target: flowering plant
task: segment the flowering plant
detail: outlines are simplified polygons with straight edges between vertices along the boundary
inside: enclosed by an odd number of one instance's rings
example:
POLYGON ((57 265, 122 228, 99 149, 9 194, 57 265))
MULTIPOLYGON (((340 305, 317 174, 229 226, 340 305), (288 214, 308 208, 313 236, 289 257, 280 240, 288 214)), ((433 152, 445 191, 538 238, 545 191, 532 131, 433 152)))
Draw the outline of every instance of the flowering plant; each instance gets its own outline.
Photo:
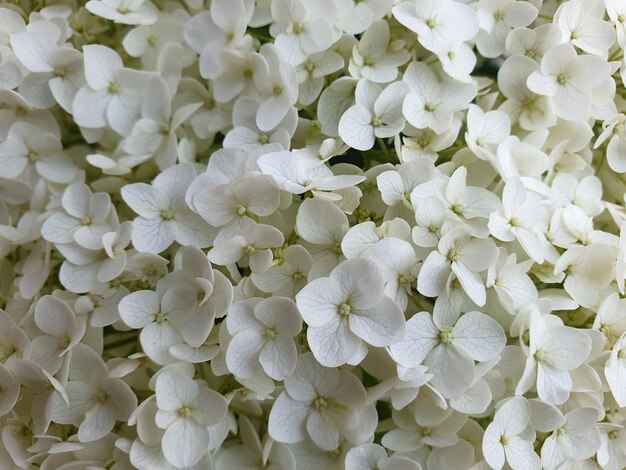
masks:
POLYGON ((178 0, 10 0, 0 12, 0 469, 192 469, 501 470, 626 468, 626 80, 626 2, 614 0, 178 0))

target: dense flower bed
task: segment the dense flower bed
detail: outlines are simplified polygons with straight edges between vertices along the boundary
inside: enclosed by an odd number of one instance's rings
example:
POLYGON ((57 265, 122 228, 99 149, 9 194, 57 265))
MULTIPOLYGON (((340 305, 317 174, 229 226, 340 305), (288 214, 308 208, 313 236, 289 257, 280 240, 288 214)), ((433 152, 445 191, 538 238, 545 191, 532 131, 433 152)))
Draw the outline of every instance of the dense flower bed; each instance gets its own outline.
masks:
POLYGON ((125 0, 9 0, 0 11, 0 469, 244 469, 305 470, 626 469, 626 214, 626 63, 626 2, 617 0, 125 0))

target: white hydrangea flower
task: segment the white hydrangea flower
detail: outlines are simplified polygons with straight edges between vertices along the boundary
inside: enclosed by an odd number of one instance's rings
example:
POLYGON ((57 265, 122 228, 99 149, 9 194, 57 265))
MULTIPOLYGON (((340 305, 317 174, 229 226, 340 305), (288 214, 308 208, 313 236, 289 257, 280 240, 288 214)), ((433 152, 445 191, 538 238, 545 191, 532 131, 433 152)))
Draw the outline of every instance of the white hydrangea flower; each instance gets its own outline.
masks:
POLYGON ((340 436, 344 436, 359 424, 359 415, 364 412, 366 393, 361 383, 352 373, 334 368, 323 367, 308 353, 300 355, 294 373, 285 379, 285 391, 280 394, 271 409, 268 426, 270 436, 277 441, 287 443, 297 443, 309 438, 321 449, 333 451, 337 448, 340 436))
POLYGON ((17 122, 10 127, 7 137, 0 145, 0 164, 3 168, 3 175, 8 178, 17 178, 22 176, 27 179, 32 179, 35 173, 53 183, 67 184, 72 182, 78 174, 79 170, 68 155, 63 152, 62 145, 59 139, 53 134, 43 133, 36 127, 29 123, 17 122))
POLYGON ((531 306, 529 331, 530 345, 525 351, 527 358, 524 372, 516 388, 516 394, 520 395, 526 392, 535 384, 540 399, 550 404, 562 404, 567 400, 572 389, 571 371, 577 368, 584 362, 591 352, 591 338, 583 332, 571 327, 564 326, 558 321, 558 317, 544 316, 531 306))
POLYGON ((134 25, 136 24, 145 25, 152 24, 157 21, 158 13, 155 7, 151 2, 143 0, 89 0, 84 7, 93 14, 118 23, 134 25))
POLYGON ((527 400, 522 397, 515 397, 507 400, 497 409, 493 420, 486 430, 483 439, 482 450, 486 461, 491 468, 499 470, 507 463, 513 470, 532 469, 538 469, 542 468, 539 456, 534 452, 532 442, 525 438, 524 432, 529 424, 530 416, 530 409, 527 400))
POLYGON ((552 47, 543 57, 540 70, 530 74, 527 82, 529 90, 542 95, 551 97, 555 107, 555 114, 559 117, 570 120, 583 120, 588 117, 591 112, 592 90, 602 84, 610 72, 610 67, 605 61, 595 56, 583 55, 578 55, 573 47, 568 44, 561 44, 552 47))
POLYGON ((296 344, 293 339, 301 330, 302 319, 294 302, 290 299, 282 297, 273 297, 268 299, 253 298, 234 304, 231 308, 226 320, 228 331, 233 337, 229 343, 226 353, 226 363, 229 369, 236 377, 244 382, 248 379, 266 375, 275 380, 280 381, 292 373, 296 366, 297 354, 296 344))
POLYGON ((101 192, 93 194, 87 185, 79 183, 74 183, 65 189, 61 201, 63 211, 54 213, 46 219, 41 229, 43 237, 50 242, 67 244, 73 242, 86 249, 95 250, 103 247, 102 236, 110 230, 110 219, 113 212, 110 196, 106 193, 101 192))
POLYGON ((359 81, 355 91, 356 104, 347 110, 342 116, 339 122, 338 129, 339 135, 345 143, 359 150, 367 150, 373 147, 376 138, 386 138, 397 134, 404 126, 405 122, 402 116, 401 106, 406 90, 405 85, 401 82, 390 84, 383 91, 379 85, 364 78, 359 81))
POLYGON ((133 244, 138 250, 154 253, 158 253, 164 250, 176 241, 183 245, 193 244, 204 248, 210 244, 214 237, 213 230, 196 214, 191 211, 185 203, 185 195, 187 187, 192 182, 196 175, 193 166, 187 163, 183 163, 169 168, 158 175, 150 185, 143 183, 136 183, 122 188, 122 196, 124 200, 139 216, 133 220, 132 240, 133 244))
POLYGON ((593 0, 584 2, 580 0, 572 0, 560 6, 554 16, 554 20, 561 29, 563 41, 570 41, 573 45, 590 54, 601 56, 615 43, 615 30, 611 24, 604 20, 605 12, 609 11, 608 2, 593 0))
POLYGON ((400 23, 416 33, 420 44, 427 49, 435 53, 441 51, 453 44, 460 43, 474 38, 478 30, 479 25, 476 12, 470 7, 454 0, 437 1, 433 0, 428 0, 423 2, 403 1, 393 7, 393 15, 400 23))
POLYGON ((518 241, 528 256, 541 265, 544 260, 544 248, 541 236, 534 228, 538 226, 540 212, 538 208, 542 202, 536 194, 526 191, 520 179, 515 177, 508 180, 503 190, 502 201, 503 207, 490 214, 489 227, 491 233, 497 238, 504 241, 518 241))
POLYGON ((457 318, 447 319, 438 314, 433 317, 427 312, 419 312, 408 320, 405 336, 402 340, 390 346, 390 350, 395 360, 403 367, 414 368, 423 363, 434 375, 430 383, 448 398, 459 398, 470 385, 474 377, 474 361, 488 361, 498 356, 505 344, 506 339, 500 324, 481 312, 468 312, 457 318))
POLYGON ((350 362, 359 363, 368 350, 364 342, 379 347, 391 345, 403 335, 405 322, 401 310, 392 299, 384 295, 384 280, 378 267, 371 261, 364 259, 352 259, 341 262, 327 277, 320 278, 308 284, 297 294, 296 300, 303 319, 308 324, 307 335, 308 343, 317 360, 324 366, 333 367, 350 362))
POLYGON ((155 419, 157 426, 165 431, 161 442, 164 456, 170 464, 179 467, 191 467, 201 460, 208 450, 209 440, 209 432, 207 427, 217 423, 225 416, 227 409, 227 403, 223 396, 205 386, 198 383, 182 373, 174 370, 170 370, 160 373, 155 384, 156 401, 158 408, 155 419))
POLYGON ((114 50, 104 46, 95 44, 84 46, 83 51, 86 85, 79 89, 72 103, 72 113, 77 124, 87 128, 101 128, 109 126, 121 135, 127 135, 131 130, 140 113, 143 96, 141 90, 147 77, 146 73, 125 68, 122 59, 114 50))
POLYGON ((480 53, 485 57, 492 58, 500 56, 505 50, 505 42, 510 31, 514 28, 524 27, 530 24, 537 16, 538 12, 536 7, 529 2, 525 1, 507 0, 479 0, 477 14, 481 30, 476 37, 476 45, 480 53))
POLYGON ((372 470, 376 469, 387 470, 393 469, 404 470, 420 470, 421 468, 419 464, 407 457, 399 456, 395 456, 388 457, 384 447, 373 443, 371 444, 363 444, 349 450, 346 456, 345 465, 346 470, 372 470))
MULTIPOLYGON (((422 63, 412 62, 408 67, 403 78, 410 89, 403 103, 402 112, 404 116, 410 124, 419 129, 428 128, 439 134, 445 131, 452 124, 454 113, 467 108, 470 102, 476 96, 476 88, 474 84, 460 83, 448 78, 438 79, 434 72, 426 65, 422 63)), ((456 3, 451 0, 449 3, 456 3)))
POLYGON ((274 20, 270 30, 275 39, 275 45, 292 65, 298 65, 305 61, 307 55, 325 50, 336 40, 336 34, 331 25, 325 18, 333 15, 335 11, 334 4, 326 0, 318 2, 309 2, 298 0, 272 0, 271 5, 271 13, 274 20))
POLYGON ((73 348, 69 371, 69 381, 65 387, 69 401, 69 406, 62 402, 59 395, 55 396, 52 406, 53 410, 52 421, 63 424, 73 424, 78 426, 78 441, 83 442, 96 441, 107 435, 114 427, 116 420, 126 421, 137 405, 137 399, 130 387, 121 379, 112 377, 108 369, 98 354, 89 347, 83 344, 78 344, 73 348))
POLYGON ((478 274, 488 269, 496 261, 498 253, 495 244, 490 240, 472 238, 469 234, 468 230, 462 227, 451 228, 451 229, 442 236, 438 244, 437 251, 432 251, 423 262, 417 281, 417 289, 421 294, 431 297, 438 296, 449 282, 452 274, 458 279, 466 293, 479 307, 486 304, 486 293, 483 281, 478 274))
POLYGON ((409 54, 403 47, 403 41, 390 41, 390 33, 388 23, 382 20, 373 23, 362 36, 358 44, 353 49, 349 67, 350 74, 356 78, 364 78, 377 83, 386 83, 394 80, 398 73, 397 68, 409 60, 409 54))

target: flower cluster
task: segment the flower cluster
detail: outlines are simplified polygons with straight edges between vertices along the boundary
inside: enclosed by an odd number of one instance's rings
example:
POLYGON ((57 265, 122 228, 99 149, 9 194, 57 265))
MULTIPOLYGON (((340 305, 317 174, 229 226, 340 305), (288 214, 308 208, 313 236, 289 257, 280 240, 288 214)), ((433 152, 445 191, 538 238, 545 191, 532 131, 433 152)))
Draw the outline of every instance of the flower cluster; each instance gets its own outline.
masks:
POLYGON ((624 469, 626 463, 626 2, 620 0, 34 0, 10 0, 0 11, 0 469, 205 469, 342 470, 624 469))

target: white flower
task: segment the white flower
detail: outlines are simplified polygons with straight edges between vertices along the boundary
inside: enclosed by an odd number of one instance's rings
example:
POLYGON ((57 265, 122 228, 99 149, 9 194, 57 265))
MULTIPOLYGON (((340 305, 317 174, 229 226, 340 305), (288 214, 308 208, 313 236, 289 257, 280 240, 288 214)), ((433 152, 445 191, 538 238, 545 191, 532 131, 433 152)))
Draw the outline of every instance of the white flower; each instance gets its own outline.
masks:
POLYGON ((537 392, 541 400, 553 404, 563 404, 568 398, 572 388, 572 380, 570 372, 580 366, 587 358, 591 350, 591 339, 587 334, 574 328, 562 325, 557 317, 543 315, 531 306, 529 332, 530 344, 526 352, 527 358, 524 372, 517 385, 516 390, 517 396, 525 393, 536 383, 537 392))
POLYGON ((424 197, 432 197, 445 204, 450 217, 456 221, 461 222, 470 232, 474 236, 486 238, 488 232, 485 226, 486 220, 492 212, 498 208, 499 200, 494 194, 483 188, 472 186, 467 186, 467 170, 466 166, 459 166, 449 178, 444 176, 436 177, 416 187, 410 194, 412 206, 416 208, 420 206, 424 197))
POLYGON ((373 245, 367 252, 365 256, 376 262, 380 270, 384 280, 385 286, 385 295, 393 299, 402 311, 406 310, 408 303, 408 297, 412 294, 412 290, 416 284, 417 274, 419 269, 418 258, 414 249, 409 242, 393 237, 386 237, 373 245))
POLYGON ((626 330, 626 318, 621 314, 626 306, 626 301, 620 298, 617 293, 613 293, 604 300, 599 307, 593 323, 592 328, 598 330, 603 333, 609 345, 614 345, 626 330))
POLYGON ((216 264, 227 266, 238 262, 245 256, 247 256, 247 261, 250 268, 253 273, 264 273, 272 264, 273 257, 272 248, 276 248, 280 246, 284 243, 284 236, 280 231, 271 225, 259 224, 254 224, 241 235, 237 235, 230 238, 223 238, 215 241, 214 245, 207 255, 210 261, 216 264))
MULTIPOLYGON (((377 185, 380 192, 382 200, 389 206, 393 206, 401 202, 410 209, 413 209, 410 196, 412 192, 417 186, 434 178, 437 174, 433 162, 429 158, 423 157, 419 157, 411 160, 396 167, 396 169, 382 172, 376 178, 377 185)), ((422 205, 417 205, 414 210, 418 210, 422 205)))
POLYGON ((223 396, 183 374, 174 370, 162 371, 156 380, 155 390, 158 409, 155 420, 158 427, 165 429, 161 442, 163 453, 169 463, 178 467, 190 467, 199 462, 208 450, 209 440, 209 432, 207 427, 216 424, 225 416, 227 409, 227 403, 223 396))
POLYGON ((92 250, 103 248, 102 236, 111 230, 110 225, 110 216, 115 213, 111 203, 109 194, 100 192, 93 195, 88 185, 75 183, 65 189, 61 201, 63 212, 56 212, 46 219, 42 227, 42 236, 47 240, 54 243, 68 243, 75 242, 82 247, 92 250))
POLYGON ((418 2, 412 1, 405 1, 398 4, 392 10, 395 18, 403 25, 417 34, 420 44, 427 49, 435 53, 442 51, 447 52, 446 48, 452 45, 472 39, 478 31, 478 20, 476 12, 470 7, 454 0, 427 0, 418 2))
POLYGON ((251 37, 245 37, 247 22, 252 12, 250 8, 246 8, 246 3, 240 0, 215 0, 207 11, 201 11, 186 22, 184 28, 184 36, 186 41, 194 50, 200 54, 199 67, 201 75, 205 78, 214 79, 220 76, 225 70, 221 61, 224 51, 241 49, 245 51, 251 49, 251 37))
POLYGON ((170 93, 167 84, 163 79, 154 77, 144 85, 146 94, 151 98, 144 101, 142 108, 142 116, 134 124, 130 133, 124 141, 123 150, 132 155, 152 155, 160 169, 165 169, 175 164, 178 159, 178 153, 176 131, 201 105, 200 103, 192 103, 182 106, 172 113, 170 93))
POLYGON ((359 150, 367 150, 373 147, 376 138, 386 138, 398 134, 404 126, 405 122, 402 116, 402 104, 406 91, 406 86, 401 82, 390 84, 384 90, 378 85, 366 79, 361 79, 357 85, 355 94, 356 104, 347 110, 342 116, 339 122, 338 129, 339 135, 345 143, 359 150))
POLYGON ((87 85, 79 89, 72 103, 73 118, 78 125, 88 128, 100 128, 109 126, 121 135, 127 135, 131 130, 133 125, 139 116, 143 99, 142 88, 147 77, 146 73, 125 68, 121 58, 113 49, 96 44, 83 46, 85 75, 87 85))
POLYGON ((255 285, 261 290, 275 295, 288 297, 293 299, 298 292, 307 284, 309 272, 313 263, 313 258, 305 248, 299 245, 291 245, 283 250, 281 263, 268 270, 263 273, 252 273, 252 279, 255 285))
POLYGON ((297 113, 295 108, 289 108, 285 116, 274 127, 261 131, 257 125, 256 118, 260 105, 257 100, 246 97, 241 97, 236 102, 232 114, 232 122, 233 128, 226 134, 223 144, 225 148, 232 148, 250 147, 254 148, 267 146, 273 144, 279 144, 285 149, 290 148, 290 141, 296 129, 297 123, 297 113))
POLYGON ((475 105, 470 105, 467 114, 467 131, 465 135, 465 140, 474 154, 479 158, 491 161, 495 160, 495 152, 497 147, 504 139, 510 135, 511 127, 509 116, 501 111, 489 111, 485 113, 481 108, 475 105))
POLYGON ((538 13, 537 8, 527 1, 505 0, 479 0, 477 13, 481 30, 476 37, 476 45, 479 51, 484 57, 491 58, 497 57, 504 53, 507 36, 513 28, 517 28, 526 26, 533 22, 538 13))
POLYGON ((205 254, 198 248, 194 246, 188 246, 182 249, 182 260, 180 269, 171 273, 159 281, 157 290, 162 291, 170 289, 184 289, 189 297, 196 299, 196 305, 193 313, 182 326, 180 331, 186 343, 195 348, 201 347, 209 335, 213 327, 215 318, 220 318, 225 315, 233 299, 233 288, 231 283, 225 275, 213 268, 205 254))
POLYGON ((605 366, 604 373, 613 396, 619 406, 623 406, 626 401, 626 361, 623 359, 626 358, 626 334, 623 332, 612 348, 610 357, 605 366))
POLYGON ((143 350, 152 360, 161 365, 171 363, 175 360, 169 351, 170 347, 182 342, 181 329, 187 322, 193 313, 192 307, 195 301, 184 288, 173 288, 160 295, 156 292, 148 290, 135 291, 126 296, 120 301, 119 308, 120 315, 125 324, 134 329, 142 329, 139 337, 143 350))
MULTIPOLYGON (((385 447, 398 452, 408 452, 416 450, 425 445, 435 447, 448 447, 455 444, 458 440, 457 434, 467 420, 467 415, 455 412, 450 408, 430 416, 421 423, 413 415, 411 408, 407 407, 399 411, 392 411, 392 416, 398 426, 385 434, 381 441, 385 447)), ((429 406, 435 406, 430 401, 429 406)))
POLYGON ((494 320, 481 312, 467 312, 459 318, 446 319, 439 315, 432 316, 426 312, 419 312, 408 320, 405 335, 401 341, 391 345, 390 350, 394 359, 403 367, 414 368, 423 363, 433 375, 430 383, 448 398, 459 398, 468 387, 474 378, 474 361, 487 361, 498 356, 507 341, 500 325, 494 320))
POLYGON ((297 365, 293 374, 285 378, 285 391, 281 393, 272 406, 268 424, 269 435, 277 441, 287 443, 299 443, 308 437, 320 448, 326 450, 335 450, 341 435, 345 435, 358 425, 360 416, 364 411, 366 394, 362 384, 352 373, 334 368, 322 367, 309 352, 299 356, 297 365))
POLYGON ((431 129, 416 129, 410 125, 406 125, 403 131, 404 136, 401 138, 402 144, 400 156, 400 161, 404 163, 420 156, 425 156, 435 161, 439 152, 451 146, 457 138, 461 124, 461 119, 455 118, 450 128, 441 134, 437 134, 431 129))
POLYGON ((496 411, 494 418, 485 431, 482 444, 482 451, 487 463, 492 469, 501 470, 506 461, 513 470, 522 470, 541 469, 541 462, 538 455, 534 451, 532 442, 524 438, 524 431, 529 424, 530 412, 528 401, 522 397, 513 397, 502 403, 496 411))
POLYGON ((185 195, 187 188, 196 176, 193 166, 187 162, 169 168, 158 175, 150 185, 143 183, 137 183, 124 186, 121 192, 124 200, 139 216, 133 220, 132 241, 134 246, 140 251, 155 253, 162 252, 175 241, 183 245, 194 244, 201 247, 207 247, 213 241, 214 231, 196 214, 191 211, 185 203, 185 195))
POLYGON ((344 60, 342 56, 337 53, 330 50, 325 51, 309 55, 305 61, 296 67, 299 86, 298 98, 298 102, 304 105, 310 105, 318 98, 324 86, 324 78, 329 75, 343 68, 344 64, 344 60))
POLYGON ((308 324, 307 337, 309 345, 316 358, 323 366, 332 367, 351 362, 359 363, 367 349, 363 341, 378 347, 391 345, 403 335, 405 322, 401 311, 392 299, 384 295, 384 281, 378 267, 371 261, 364 259, 345 260, 331 272, 329 277, 320 278, 307 284, 296 296, 296 302, 304 320, 308 324))
MULTIPOLYGON (((150 25, 144 25, 136 27, 129 31, 124 37, 122 41, 125 50, 131 57, 140 58, 144 66, 151 68, 156 68, 160 53, 166 45, 174 43, 184 45, 182 21, 178 21, 173 18, 160 18, 150 25)), ((193 62, 196 57, 192 50, 185 49, 185 54, 184 63, 189 64, 193 62)))
POLYGON ((269 30, 275 38, 275 44, 289 63, 297 65, 303 62, 309 54, 320 52, 328 48, 336 40, 336 35, 326 18, 332 18, 335 13, 334 3, 326 0, 318 2, 307 2, 299 0, 272 0, 271 5, 271 14, 275 21, 269 30))
POLYGON ((193 206, 196 212, 210 224, 215 227, 220 227, 219 238, 225 238, 229 236, 242 235, 254 225, 260 218, 269 216, 278 209, 280 201, 280 191, 272 176, 262 175, 257 172, 248 174, 229 183, 212 186, 207 185, 198 189, 192 196, 193 206))
POLYGON ((62 402, 60 395, 56 395, 52 404, 53 410, 52 418, 55 423, 78 425, 78 441, 83 442, 96 441, 107 435, 114 427, 116 420, 126 421, 137 405, 137 399, 130 387, 120 379, 111 376, 108 369, 98 354, 89 347, 83 344, 79 344, 74 347, 69 371, 69 381, 65 387, 69 401, 69 406, 62 402))
POLYGON ((350 0, 340 0, 335 2, 338 6, 338 12, 337 25, 344 31, 349 34, 358 34, 367 30, 373 22, 385 16, 390 10, 393 4, 393 0, 363 0, 356 3, 350 0))
POLYGON ((626 42, 626 31, 624 21, 626 10, 624 4, 617 0, 605 0, 606 12, 611 21, 615 23, 617 35, 617 41, 622 48, 626 42))
POLYGON ((611 24, 604 20, 606 3, 606 12, 610 10, 609 6, 610 2, 600 0, 572 0, 564 4, 560 5, 554 16, 554 20, 562 30, 562 41, 569 41, 575 46, 588 53, 603 57, 615 41, 615 30, 611 24))
POLYGON ((449 282, 452 272, 457 277, 467 295, 480 307, 486 304, 486 293, 483 281, 478 273, 485 271, 496 261, 498 255, 497 248, 491 240, 471 238, 467 229, 460 227, 451 229, 442 236, 438 244, 437 251, 432 251, 424 261, 417 280, 417 289, 421 294, 431 297, 438 296, 449 282))
POLYGON ((346 470, 376 470, 374 469, 387 470, 395 469, 400 470, 420 470, 421 468, 419 464, 407 457, 401 456, 395 456, 388 457, 384 448, 378 444, 371 443, 360 445, 349 450, 346 456, 345 465, 346 470))
POLYGON ((597 302, 601 290, 608 285, 613 277, 613 267, 616 257, 616 253, 610 246, 599 244, 586 246, 576 246, 569 249, 558 259, 554 269, 555 274, 564 273, 566 277, 563 285, 568 294, 580 305, 587 308, 591 307, 597 302))
POLYGON ((591 112, 592 90, 602 84, 610 73, 610 67, 607 62, 595 56, 583 55, 578 55, 573 47, 568 44, 560 44, 551 48, 543 57, 540 70, 532 73, 528 78, 527 83, 530 90, 541 95, 551 97, 555 107, 555 114, 563 119, 574 120, 586 120, 591 112))
POLYGON ((498 72, 498 85, 502 93, 507 99, 499 108, 509 114, 513 122, 518 121, 520 126, 524 129, 533 131, 546 128, 555 124, 556 119, 553 100, 549 97, 533 92, 527 85, 527 80, 530 75, 538 71, 539 67, 537 63, 529 57, 516 54, 505 60, 498 72))
POLYGON ((555 24, 547 23, 532 29, 522 27, 513 29, 508 35, 506 41, 506 48, 509 53, 518 56, 523 55, 531 59, 540 63, 543 56, 551 47, 560 43, 562 34, 559 28, 555 24))
POLYGON ((266 299, 254 298, 236 303, 231 307, 226 320, 228 331, 233 337, 229 343, 226 353, 226 363, 230 371, 239 379, 244 380, 266 375, 275 380, 279 381, 283 380, 292 373, 296 366, 297 352, 296 345, 293 338, 300 332, 302 320, 295 304, 292 300, 282 297, 273 297, 266 299))
POLYGON ((341 244, 342 251, 347 259, 361 257, 373 246, 379 241, 387 237, 394 237, 402 240, 409 241, 411 230, 408 224, 404 219, 399 218, 395 218, 384 222, 377 228, 375 223, 370 221, 361 223, 354 226, 344 235, 341 244))
POLYGON ((497 238, 504 241, 518 241, 528 256, 541 265, 544 260, 544 250, 542 240, 535 230, 539 220, 539 208, 541 201, 539 197, 533 193, 526 191, 520 179, 515 176, 507 181, 503 191, 502 200, 503 207, 490 214, 489 223, 490 232, 497 238))
MULTIPOLYGON (((412 62, 408 67, 403 78, 409 88, 409 92, 403 102, 402 113, 409 123, 418 129, 429 128, 439 134, 444 132, 451 126, 455 112, 467 108, 470 102, 476 96, 476 87, 473 83, 467 84, 458 82, 446 77, 440 80, 428 66, 420 62, 412 62)), ((456 3, 451 1, 446 3, 456 3)))
POLYGON ((47 108, 52 106, 56 101, 66 112, 72 112, 72 102, 77 92, 85 83, 85 77, 83 67, 83 58, 79 51, 69 47, 59 47, 61 32, 58 26, 52 22, 41 21, 29 24, 26 30, 11 35, 10 43, 15 55, 27 70, 31 72, 21 83, 19 88, 20 92, 32 104, 38 107, 47 108))
POLYGON ((298 210, 295 228, 300 237, 311 244, 310 251, 314 258, 314 262, 309 271, 308 275, 310 280, 323 276, 327 276, 344 258, 342 251, 342 240, 348 229, 348 217, 332 202, 314 198, 309 198, 304 201, 298 210))
POLYGON ((508 254, 505 248, 499 248, 500 254, 496 263, 489 268, 486 286, 494 289, 500 303, 508 313, 514 314, 519 310, 538 298, 538 294, 537 289, 531 279, 526 273, 531 267, 533 263, 532 259, 517 263, 517 257, 515 253, 508 254))
POLYGON ((335 191, 353 186, 363 181, 365 177, 357 175, 336 175, 311 152, 307 149, 292 151, 273 152, 262 155, 258 160, 258 164, 264 174, 271 175, 282 190, 295 194, 302 194, 311 190, 314 196, 331 200, 338 200, 342 198, 335 191))
POLYGON ((398 73, 397 68, 409 60, 410 55, 403 47, 403 41, 390 41, 390 33, 387 21, 380 21, 374 22, 361 37, 360 41, 353 49, 349 67, 350 74, 356 78, 364 78, 377 83, 386 83, 394 80, 398 73))
POLYGON ((28 180, 38 176, 42 177, 54 183, 69 184, 76 178, 79 170, 68 155, 64 153, 62 144, 55 135, 41 132, 37 127, 25 122, 16 122, 10 127, 7 137, 0 145, 0 164, 3 169, 3 176, 7 178, 17 178, 21 176, 28 180))
POLYGON ((557 468, 572 460, 582 460, 591 458, 600 449, 600 434, 596 426, 598 418, 598 411, 592 407, 582 407, 568 412, 563 418, 563 424, 553 431, 545 440, 541 449, 541 459, 544 468, 549 469, 557 468))
POLYGON ((38 329, 44 334, 33 339, 30 360, 40 365, 52 374, 57 373, 64 361, 70 357, 65 355, 79 343, 85 333, 86 323, 78 319, 72 310, 61 300, 50 295, 45 295, 38 300, 35 306, 34 319, 38 329))
POLYGON ((603 122, 603 131, 596 141, 594 148, 598 147, 607 140, 609 141, 606 150, 606 154, 607 162, 612 170, 619 173, 626 172, 626 163, 624 155, 626 155, 626 131, 625 127, 626 117, 624 114, 618 114, 610 117, 603 122))
POLYGON ((254 83, 261 94, 260 99, 261 104, 256 115, 256 124, 261 131, 268 131, 276 127, 287 114, 291 106, 296 102, 298 94, 298 83, 295 69, 281 57, 279 50, 274 44, 265 44, 260 49, 254 75, 254 83))
POLYGON ((85 8, 91 13, 100 17, 111 20, 117 23, 135 25, 135 24, 146 25, 152 24, 158 20, 158 12, 151 2, 143 0, 90 0, 85 4, 85 8))

